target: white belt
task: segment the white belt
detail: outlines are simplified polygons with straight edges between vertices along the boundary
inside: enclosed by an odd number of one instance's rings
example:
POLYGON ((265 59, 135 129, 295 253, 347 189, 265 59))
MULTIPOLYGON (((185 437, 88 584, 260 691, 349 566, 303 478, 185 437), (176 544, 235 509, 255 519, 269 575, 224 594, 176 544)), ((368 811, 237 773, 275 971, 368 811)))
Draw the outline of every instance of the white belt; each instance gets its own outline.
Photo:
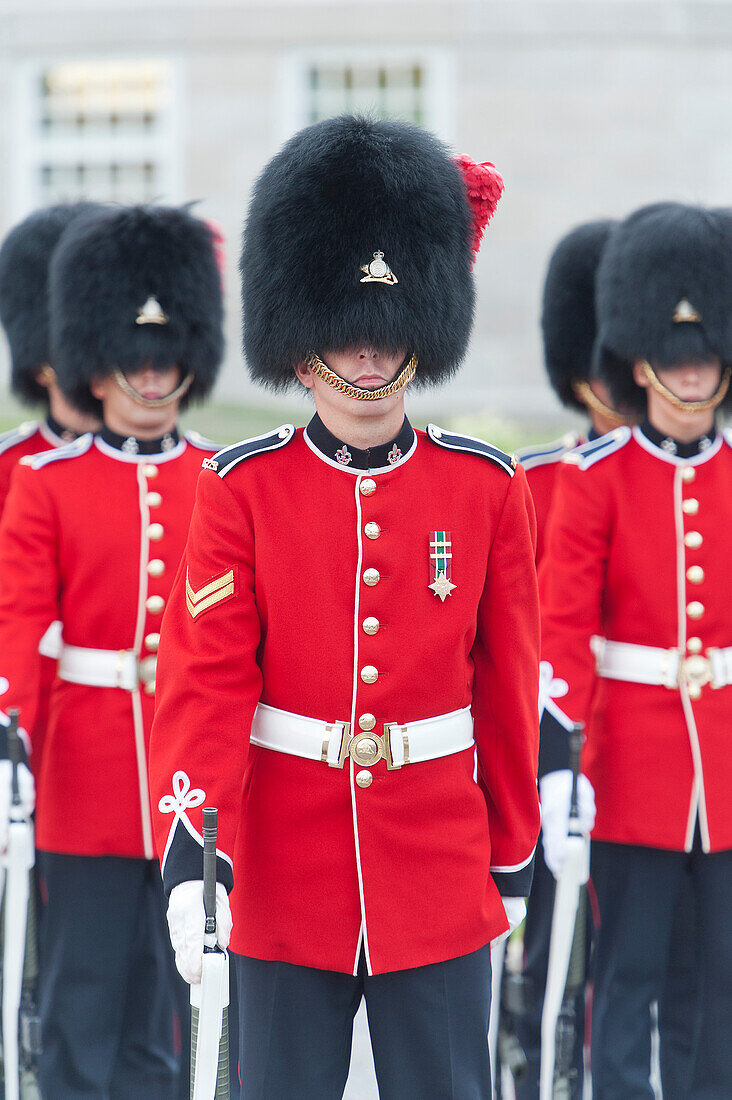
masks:
POLYGON ((371 766, 384 757, 388 770, 457 753, 473 746, 473 721, 469 707, 442 715, 406 724, 384 723, 382 736, 373 731, 351 735, 350 722, 329 722, 299 715, 260 703, 255 712, 251 733, 251 742, 258 746, 308 759, 326 762, 331 767, 342 768, 348 754, 359 766, 371 766))
POLYGON ((596 674, 601 677, 677 689, 682 678, 691 686, 700 688, 708 684, 715 689, 732 684, 732 647, 708 648, 704 654, 696 654, 681 658, 679 650, 675 648, 667 649, 608 640, 594 635, 590 644, 596 659, 596 674))
POLYGON ((58 620, 54 620, 49 626, 39 642, 38 649, 39 653, 43 656, 56 660, 60 657, 62 642, 62 622, 58 620))
POLYGON ((156 657, 149 657, 139 660, 133 650, 107 650, 73 646, 63 643, 58 668, 58 678, 75 683, 98 687, 119 688, 130 691, 138 689, 140 682, 147 684, 154 683, 156 671, 156 657))

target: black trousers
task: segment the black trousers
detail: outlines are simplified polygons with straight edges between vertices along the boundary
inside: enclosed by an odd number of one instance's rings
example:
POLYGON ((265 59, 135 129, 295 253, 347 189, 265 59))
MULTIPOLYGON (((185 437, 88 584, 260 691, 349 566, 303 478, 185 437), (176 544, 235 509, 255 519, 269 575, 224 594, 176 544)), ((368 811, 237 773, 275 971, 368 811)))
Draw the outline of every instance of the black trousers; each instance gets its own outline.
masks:
MULTIPOLYGON (((671 939, 678 902, 690 874, 696 908, 696 937, 698 956, 698 1002, 688 1022, 692 1048, 691 1082, 685 1094, 688 1100, 730 1100, 732 1090, 732 850, 707 856, 697 848, 690 854, 626 845, 592 842, 592 875, 599 903, 600 925, 596 940, 592 1034, 592 1079, 594 1100, 653 1100, 649 1077, 651 1032, 650 1004, 662 997, 668 976, 671 939)), ((677 1083, 668 1081, 664 1086, 673 1089, 677 1083)))
MULTIPOLYGON (((666 976, 659 1004, 660 1057, 665 1100, 688 1100, 698 1001, 695 902, 691 873, 687 872, 683 877, 673 925, 666 976)), ((526 1011, 514 1017, 515 1032, 527 1057, 528 1071, 524 1082, 516 1087, 516 1100, 538 1100, 541 1050, 541 1020, 547 973, 555 888, 555 879, 544 863, 541 838, 536 853, 534 875, 524 928, 524 975, 528 980, 526 1011)), ((577 1074, 572 1089, 573 1100, 582 1097, 585 999, 582 994, 575 1002, 576 1037, 573 1064, 577 1074)), ((588 906, 587 943, 591 943, 594 931, 588 906)))
POLYGON ((46 1100, 78 1100, 92 1097, 101 1100, 172 1100, 176 1096, 178 1069, 173 1047, 173 1018, 172 955, 165 918, 165 907, 158 865, 142 859, 73 856, 38 852, 42 891, 47 899, 41 924, 40 997, 43 1049, 40 1061, 41 1089, 46 1100))
POLYGON ((488 944, 476 952, 441 963, 370 977, 362 964, 357 976, 231 955, 239 991, 241 1100, 341 1100, 347 1079, 351 1052, 353 1021, 362 997, 365 998, 380 1100, 487 1100, 491 1094, 490 1065, 487 1036, 490 1015, 491 981, 490 948, 488 944))

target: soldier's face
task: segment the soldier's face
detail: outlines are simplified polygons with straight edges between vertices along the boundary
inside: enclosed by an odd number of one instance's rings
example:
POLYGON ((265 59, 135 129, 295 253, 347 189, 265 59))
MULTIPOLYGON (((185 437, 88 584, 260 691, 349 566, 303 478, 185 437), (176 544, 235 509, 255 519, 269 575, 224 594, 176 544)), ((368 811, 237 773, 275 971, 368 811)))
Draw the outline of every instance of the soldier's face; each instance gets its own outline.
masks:
MULTIPOLYGON (((163 407, 145 406, 124 392, 112 375, 92 380, 91 389, 93 395, 102 401, 104 422, 113 430, 123 434, 153 438, 171 429, 177 418, 179 400, 163 407)), ((175 365, 160 369, 155 369, 148 365, 133 371, 125 371, 125 377, 130 386, 145 400, 153 400, 166 397, 174 391, 181 381, 181 368, 175 365)))
MULTIPOLYGON (((663 367, 653 364, 654 372, 663 385, 676 396, 685 401, 706 401, 714 395, 720 384, 722 368, 719 358, 711 357, 707 359, 690 359, 669 367, 663 367)), ((648 390, 649 382, 637 363, 634 368, 634 378, 637 384, 648 390)))
MULTIPOLYGON (((362 389, 375 390, 393 381, 404 364, 406 353, 402 350, 391 353, 368 347, 322 352, 321 358, 329 368, 347 382, 362 389)), ((317 407, 335 408, 352 416, 363 416, 384 415, 403 404, 404 390, 376 401, 360 401, 341 393, 312 372, 305 363, 295 365, 296 376, 304 386, 312 391, 317 407)))
POLYGON ((670 368, 655 367, 655 372, 660 381, 676 396, 686 401, 704 401, 713 396, 720 384, 722 370, 720 361, 717 357, 707 360, 689 360, 670 368))

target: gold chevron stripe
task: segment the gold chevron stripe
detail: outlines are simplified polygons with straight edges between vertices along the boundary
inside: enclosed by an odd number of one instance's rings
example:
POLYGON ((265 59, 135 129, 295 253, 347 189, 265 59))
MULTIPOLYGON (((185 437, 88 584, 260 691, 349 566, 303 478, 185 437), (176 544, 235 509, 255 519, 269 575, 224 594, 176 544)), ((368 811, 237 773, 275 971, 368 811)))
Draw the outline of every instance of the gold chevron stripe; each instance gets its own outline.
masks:
POLYGON ((232 569, 221 576, 209 582, 198 590, 192 588, 187 570, 186 575, 186 601, 187 607, 193 619, 206 610, 227 598, 234 595, 235 591, 234 571, 232 569))

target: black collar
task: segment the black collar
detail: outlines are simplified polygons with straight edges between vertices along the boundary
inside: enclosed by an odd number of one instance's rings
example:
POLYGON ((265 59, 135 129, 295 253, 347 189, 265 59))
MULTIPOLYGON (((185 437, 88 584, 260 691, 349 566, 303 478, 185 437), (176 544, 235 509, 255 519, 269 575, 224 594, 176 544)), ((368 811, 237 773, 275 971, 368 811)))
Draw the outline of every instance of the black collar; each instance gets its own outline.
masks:
POLYGON ((707 450, 715 441, 717 434, 715 425, 711 431, 695 440, 687 443, 676 440, 662 433, 655 428, 647 418, 640 426, 640 430, 647 439, 666 453, 685 459, 691 458, 707 450))
POLYGON ((363 450, 345 443, 330 432, 316 413, 307 427, 307 434, 314 446, 328 458, 345 467, 367 471, 392 466, 407 454, 414 442, 415 433, 406 416, 399 432, 395 438, 387 443, 363 450))
POLYGON ((46 418, 45 423, 49 431, 65 443, 71 442, 79 437, 79 433, 67 428, 59 422, 54 419, 49 412, 46 418))
POLYGON ((110 446, 127 454, 138 455, 150 455, 170 452, 178 443, 180 438, 177 428, 160 438, 151 440, 142 440, 132 436, 125 437, 114 432, 104 424, 98 436, 110 446))

